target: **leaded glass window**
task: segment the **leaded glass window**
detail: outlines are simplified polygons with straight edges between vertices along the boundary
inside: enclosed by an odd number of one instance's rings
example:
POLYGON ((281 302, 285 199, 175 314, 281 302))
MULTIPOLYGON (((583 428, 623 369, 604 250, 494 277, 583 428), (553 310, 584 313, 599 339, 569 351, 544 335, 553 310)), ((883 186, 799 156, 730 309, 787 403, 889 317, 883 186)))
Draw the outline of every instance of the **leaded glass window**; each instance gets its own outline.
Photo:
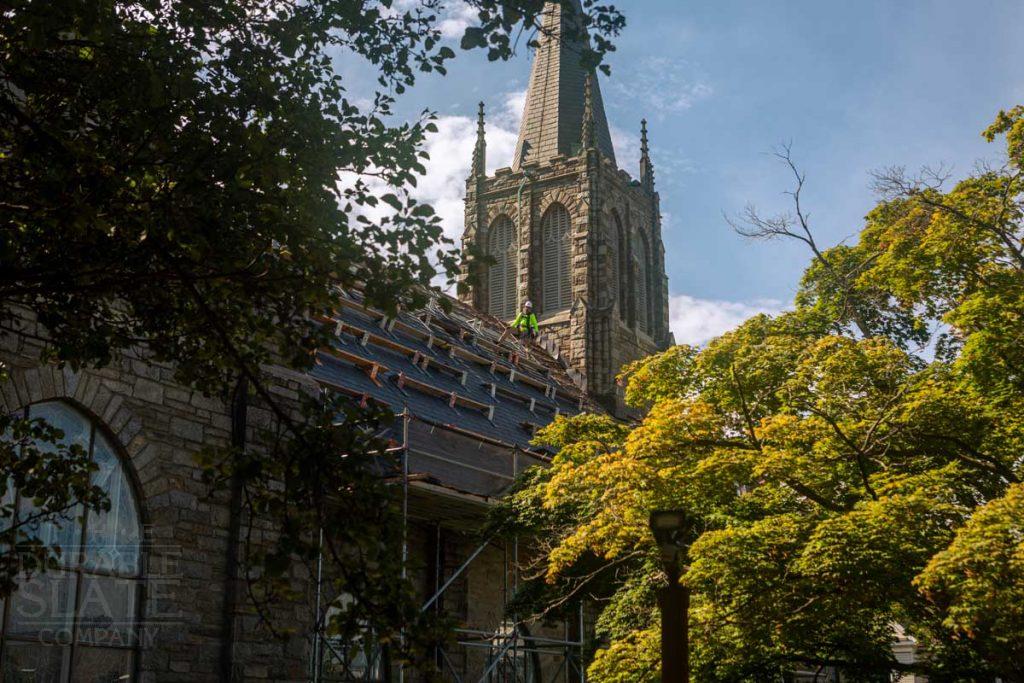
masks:
MULTIPOLYGON (((98 466, 93 473, 93 484, 102 487, 111 502, 109 511, 84 515, 80 505, 61 516, 31 525, 26 531, 51 547, 60 547, 59 567, 22 581, 10 598, 1 605, 3 620, 0 624, 0 661, 3 681, 43 683, 130 681, 135 679, 135 660, 140 631, 141 579, 143 572, 142 533, 139 512, 133 489, 116 449, 94 422, 64 402, 35 403, 26 410, 29 418, 42 418, 63 431, 65 443, 79 443, 98 466)), ((35 508, 31 500, 17 496, 16 502, 19 518, 30 518, 35 508)))

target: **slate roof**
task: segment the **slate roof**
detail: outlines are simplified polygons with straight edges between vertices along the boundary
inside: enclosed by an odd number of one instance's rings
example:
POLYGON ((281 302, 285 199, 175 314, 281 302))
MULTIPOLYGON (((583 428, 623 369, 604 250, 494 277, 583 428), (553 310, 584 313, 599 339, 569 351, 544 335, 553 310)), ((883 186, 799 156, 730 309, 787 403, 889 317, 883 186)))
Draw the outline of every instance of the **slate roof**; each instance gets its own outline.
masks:
POLYGON ((597 409, 573 381, 561 362, 536 343, 523 344, 511 337, 499 341, 506 324, 446 296, 450 309, 445 311, 436 299, 422 310, 399 312, 395 318, 365 306, 360 291, 345 291, 335 312, 324 324, 335 326, 333 347, 320 351, 312 374, 322 385, 360 399, 384 402, 396 415, 406 410, 419 421, 459 431, 483 441, 537 451, 529 443, 536 428, 549 424, 558 415, 597 409))

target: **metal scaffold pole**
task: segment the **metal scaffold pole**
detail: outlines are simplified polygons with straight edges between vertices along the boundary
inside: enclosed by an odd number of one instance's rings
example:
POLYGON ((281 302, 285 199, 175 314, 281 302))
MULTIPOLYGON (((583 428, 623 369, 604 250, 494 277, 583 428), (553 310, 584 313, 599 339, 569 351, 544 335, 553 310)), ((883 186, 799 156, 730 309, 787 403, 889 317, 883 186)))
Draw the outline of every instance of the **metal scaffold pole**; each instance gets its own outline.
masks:
POLYGON ((584 608, 582 599, 579 604, 579 632, 578 636, 579 650, 579 658, 578 662, 579 676, 579 683, 585 683, 586 678, 585 674, 584 655, 583 651, 585 639, 584 608))
MULTIPOLYGON (((409 493, 409 421, 410 417, 408 407, 402 411, 402 540, 401 573, 402 581, 406 580, 408 573, 408 515, 409 493)), ((404 663, 399 666, 398 677, 399 683, 404 683, 405 677, 405 667, 404 663)), ((405 644, 405 633, 403 628, 400 641, 405 644)))
POLYGON ((321 673, 322 661, 321 653, 323 633, 322 615, 321 610, 322 605, 323 541, 323 529, 320 528, 318 538, 318 549, 317 564, 314 633, 314 645, 312 663, 312 683, 319 683, 321 673))
MULTIPOLYGON (((512 632, 511 636, 513 645, 512 652, 512 658, 513 676, 517 678, 518 660, 519 654, 517 650, 519 630, 519 624, 518 613, 512 612, 512 632)), ((518 535, 514 537, 513 572, 514 585, 513 596, 518 595, 519 570, 519 542, 518 535)))

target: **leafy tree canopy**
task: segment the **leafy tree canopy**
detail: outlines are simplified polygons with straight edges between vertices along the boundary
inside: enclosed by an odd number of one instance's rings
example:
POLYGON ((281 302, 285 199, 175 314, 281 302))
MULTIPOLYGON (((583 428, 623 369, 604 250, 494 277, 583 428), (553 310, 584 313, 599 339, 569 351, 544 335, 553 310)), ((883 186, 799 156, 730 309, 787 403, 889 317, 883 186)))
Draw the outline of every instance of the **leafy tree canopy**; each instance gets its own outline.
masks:
POLYGON ((943 190, 941 173, 912 178, 896 168, 877 175, 883 201, 869 214, 857 244, 819 250, 802 219, 755 222, 754 236, 791 236, 808 243, 814 254, 790 313, 755 317, 699 349, 679 346, 624 368, 627 400, 645 416, 630 427, 594 415, 560 419, 537 438, 562 450, 550 469, 530 473, 495 520, 510 529, 535 533, 545 545, 533 571, 528 603, 539 613, 550 613, 571 596, 588 595, 599 600, 598 634, 606 644, 589 667, 593 681, 657 680, 659 623, 653 592, 665 579, 647 524, 650 510, 681 508, 702 521, 702 534, 690 548, 683 582, 691 591, 692 664, 698 681, 775 680, 787 669, 836 666, 848 680, 888 680, 891 671, 917 671, 933 681, 1024 680, 1022 481, 1024 477, 1024 107, 1002 113, 984 135, 1007 141, 1006 165, 985 169, 943 190), (918 662, 899 664, 891 651, 898 629, 918 640, 918 662), (934 353, 920 352, 928 338, 935 340, 934 353))
MULTIPOLYGON (((438 271, 453 275, 458 262, 433 210, 410 197, 408 190, 424 171, 421 141, 434 129, 429 112, 414 122, 395 121, 391 106, 423 73, 443 73, 456 52, 441 39, 442 0, 13 0, 0 7, 0 323, 4 335, 41 343, 44 360, 79 368, 104 366, 126 351, 174 367, 178 380, 205 393, 227 397, 233 386, 243 387, 273 411, 281 432, 271 453, 239 453, 206 461, 212 479, 239 483, 250 511, 279 530, 277 546, 249 556, 263 578, 287 578, 293 559, 309 560, 319 550, 313 529, 321 528, 343 572, 334 588, 366 597, 353 611, 386 638, 415 612, 398 582, 394 549, 344 555, 342 546, 364 550, 395 539, 396 520, 380 509, 381 484, 365 476, 359 459, 381 445, 360 435, 383 416, 347 414, 344 434, 335 434, 338 412, 350 409, 333 400, 314 401, 298 415, 268 391, 259 367, 268 362, 304 369, 331 332, 318 326, 315 316, 331 309, 337 287, 361 286, 370 302, 389 311, 399 304, 414 304, 438 271), (337 56, 371 63, 378 75, 378 91, 369 104, 348 94, 337 56), (380 178, 394 190, 377 197, 368 189, 367 177, 380 178), (371 222, 363 209, 382 205, 390 212, 371 222), (336 515, 339 497, 350 516, 336 515)), ((7 498, 14 488, 56 517, 80 501, 91 507, 104 505, 103 495, 89 487, 89 464, 74 449, 25 447, 33 443, 58 444, 61 434, 15 416, 0 421, 0 450, 5 522, 15 514, 7 498)), ((478 19, 460 42, 464 49, 483 48, 491 59, 504 59, 535 36, 543 0, 468 0, 478 19)), ((586 21, 595 41, 581 58, 596 66, 625 20, 614 8, 586 0, 586 21)), ((24 545, 32 540, 23 524, 5 524, 1 543, 24 545)), ((30 554, 29 568, 46 563, 46 552, 30 554)), ((0 586, 9 591, 14 581, 8 572, 0 586)))

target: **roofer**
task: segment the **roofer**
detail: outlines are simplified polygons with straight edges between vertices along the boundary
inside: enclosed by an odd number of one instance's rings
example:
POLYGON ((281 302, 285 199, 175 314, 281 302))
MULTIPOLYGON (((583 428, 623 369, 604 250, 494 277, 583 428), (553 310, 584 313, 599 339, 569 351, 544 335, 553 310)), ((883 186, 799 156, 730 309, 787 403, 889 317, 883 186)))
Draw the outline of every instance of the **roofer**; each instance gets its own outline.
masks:
POLYGON ((539 329, 536 315, 533 312, 533 306, 531 301, 527 300, 524 303, 521 311, 512 324, 511 327, 521 339, 528 337, 533 339, 537 336, 539 329))

